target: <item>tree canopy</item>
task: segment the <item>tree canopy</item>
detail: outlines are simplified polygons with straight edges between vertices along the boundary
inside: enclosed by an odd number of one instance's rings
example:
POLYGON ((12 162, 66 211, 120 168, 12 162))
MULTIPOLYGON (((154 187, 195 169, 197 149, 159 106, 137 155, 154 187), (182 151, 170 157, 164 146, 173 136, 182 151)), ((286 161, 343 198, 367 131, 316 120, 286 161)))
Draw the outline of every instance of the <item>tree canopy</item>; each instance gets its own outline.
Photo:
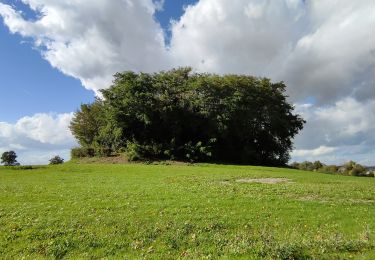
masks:
POLYGON ((102 90, 102 97, 91 104, 83 104, 75 115, 69 127, 83 149, 90 151, 86 154, 108 155, 124 150, 131 159, 164 159, 198 161, 207 161, 267 165, 284 165, 288 162, 294 136, 303 128, 304 120, 298 115, 293 113, 293 106, 287 102, 285 92, 286 85, 282 82, 272 83, 270 79, 241 75, 194 74, 190 68, 182 68, 153 74, 128 72, 116 74, 113 84, 109 89, 102 90))
POLYGON ((17 159, 16 161, 17 156, 15 152, 13 151, 7 151, 3 153, 1 157, 1 163, 2 163, 6 166, 15 166, 13 165, 17 164, 17 159))

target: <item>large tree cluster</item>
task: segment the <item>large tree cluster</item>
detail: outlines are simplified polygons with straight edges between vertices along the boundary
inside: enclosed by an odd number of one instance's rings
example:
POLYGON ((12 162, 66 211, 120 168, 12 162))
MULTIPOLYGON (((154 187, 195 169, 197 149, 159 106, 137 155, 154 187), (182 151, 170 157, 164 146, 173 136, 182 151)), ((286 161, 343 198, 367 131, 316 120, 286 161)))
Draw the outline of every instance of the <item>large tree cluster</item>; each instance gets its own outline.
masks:
POLYGON ((293 106, 286 101, 285 86, 283 82, 273 83, 268 79, 242 75, 218 75, 193 73, 190 68, 181 68, 169 71, 151 74, 128 72, 116 74, 113 84, 109 89, 102 90, 102 97, 91 104, 84 104, 74 115, 70 128, 82 148, 72 150, 72 157, 116 154, 125 151, 130 159, 165 159, 195 161, 207 161, 267 165, 283 165, 288 162, 293 138, 303 127, 304 121, 299 115, 293 113, 293 106))

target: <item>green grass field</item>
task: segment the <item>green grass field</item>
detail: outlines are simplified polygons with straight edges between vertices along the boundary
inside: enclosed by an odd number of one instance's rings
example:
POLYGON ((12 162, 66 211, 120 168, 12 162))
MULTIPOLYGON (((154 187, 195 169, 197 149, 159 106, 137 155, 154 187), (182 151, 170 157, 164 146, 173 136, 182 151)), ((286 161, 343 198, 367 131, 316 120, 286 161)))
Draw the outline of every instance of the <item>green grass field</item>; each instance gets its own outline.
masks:
POLYGON ((375 259, 375 178, 345 177, 286 169, 244 166, 214 165, 148 165, 138 164, 116 165, 68 163, 60 166, 48 166, 31 170, 16 170, 0 167, 0 250, 2 259, 35 258, 119 258, 138 259, 142 258, 161 259, 192 258, 295 259, 375 259), (239 179, 267 178, 289 178, 289 182, 270 184, 238 182, 239 179))

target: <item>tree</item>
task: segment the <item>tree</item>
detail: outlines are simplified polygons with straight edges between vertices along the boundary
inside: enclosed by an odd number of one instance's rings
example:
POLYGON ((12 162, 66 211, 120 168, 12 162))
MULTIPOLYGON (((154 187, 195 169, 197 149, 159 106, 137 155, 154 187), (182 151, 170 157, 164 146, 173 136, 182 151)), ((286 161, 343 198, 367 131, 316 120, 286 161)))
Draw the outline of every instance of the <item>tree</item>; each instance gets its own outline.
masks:
POLYGON ((324 164, 319 161, 315 161, 313 164, 314 170, 318 170, 324 166, 324 164))
POLYGON ((89 104, 82 104, 80 110, 75 113, 75 115, 70 124, 70 129, 78 141, 81 146, 86 147, 92 145, 95 139, 99 134, 100 129, 104 124, 103 119, 105 118, 104 113, 104 108, 100 100, 96 100, 96 102, 89 104))
POLYGON ((49 160, 50 163, 48 164, 53 165, 62 164, 64 163, 64 159, 63 159, 59 156, 57 155, 55 156, 49 160))
POLYGON ((82 147, 91 147, 99 154, 105 154, 131 149, 132 158, 169 159, 195 161, 208 161, 265 165, 284 165, 288 162, 294 136, 303 128, 304 120, 298 115, 293 113, 294 107, 286 101, 284 82, 272 83, 270 79, 239 75, 194 74, 190 68, 181 68, 169 71, 151 74, 129 72, 117 73, 112 86, 102 91, 103 99, 87 105, 82 105, 73 118, 70 128, 82 147))
POLYGON ((363 166, 359 164, 355 163, 354 164, 352 168, 349 173, 350 175, 355 176, 364 176, 366 171, 366 168, 363 166))
POLYGON ((16 158, 18 157, 14 151, 7 151, 3 153, 1 157, 1 163, 2 163, 6 166, 13 166, 17 164, 16 158))

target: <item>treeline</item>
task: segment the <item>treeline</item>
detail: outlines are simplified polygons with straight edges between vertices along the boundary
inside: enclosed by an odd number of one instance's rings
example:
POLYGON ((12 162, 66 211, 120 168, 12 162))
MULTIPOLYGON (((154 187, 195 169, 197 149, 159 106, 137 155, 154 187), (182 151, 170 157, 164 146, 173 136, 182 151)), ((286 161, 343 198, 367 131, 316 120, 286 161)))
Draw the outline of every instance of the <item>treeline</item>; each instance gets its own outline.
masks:
POLYGON ((110 88, 101 91, 103 97, 90 104, 83 104, 72 120, 70 128, 81 146, 72 150, 72 158, 88 156, 109 156, 124 152, 130 160, 163 160, 208 161, 278 166, 287 164, 292 146, 292 138, 303 128, 304 120, 298 115, 293 113, 293 106, 286 101, 284 82, 272 83, 269 79, 240 75, 227 75, 203 74, 193 73, 190 68, 182 68, 169 71, 151 74, 128 72, 116 74, 113 84, 110 88))
POLYGON ((303 161, 305 162, 299 163, 295 162, 290 165, 293 168, 302 170, 322 172, 323 173, 335 174, 355 176, 372 177, 374 177, 374 170, 369 169, 366 167, 353 161, 350 161, 345 164, 341 166, 333 165, 328 165, 324 164, 319 161, 311 162, 307 161, 303 161))

